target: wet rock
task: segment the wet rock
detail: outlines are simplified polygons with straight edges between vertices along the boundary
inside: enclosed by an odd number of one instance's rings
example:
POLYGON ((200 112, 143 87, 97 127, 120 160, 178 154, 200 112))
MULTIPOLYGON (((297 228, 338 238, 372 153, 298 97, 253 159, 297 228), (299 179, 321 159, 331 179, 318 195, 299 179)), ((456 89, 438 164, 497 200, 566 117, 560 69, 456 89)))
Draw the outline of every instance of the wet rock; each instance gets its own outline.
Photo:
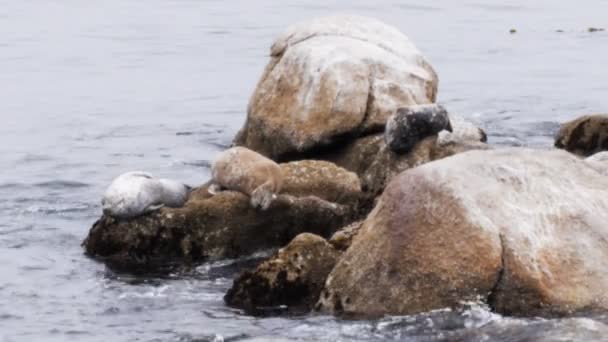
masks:
POLYGON ((385 141, 387 145, 393 152, 401 154, 409 152, 418 142, 427 137, 435 135, 444 130, 448 131, 452 131, 450 119, 446 110, 443 106, 435 104, 429 104, 425 105, 417 105, 399 108, 396 113, 390 116, 387 121, 385 131, 385 141))
POLYGON ((87 254, 105 260, 110 265, 130 271, 155 267, 172 262, 179 263, 221 258, 233 258, 272 248, 283 246, 300 233, 309 232, 328 237, 338 229, 358 218, 360 189, 359 180, 354 174, 325 161, 308 161, 281 164, 284 176, 284 189, 265 211, 251 207, 249 197, 241 192, 231 191, 221 191, 214 195, 208 192, 208 185, 195 189, 183 208, 162 208, 156 212, 132 219, 122 220, 104 216, 93 225, 83 245, 87 254), (299 173, 306 168, 306 178, 299 173))
POLYGON ((588 156, 601 151, 608 150, 608 115, 590 115, 583 116, 574 120, 561 124, 555 139, 555 147, 563 149, 581 156, 588 156))
POLYGON ((361 221, 356 221, 347 226, 342 228, 332 235, 332 236, 328 242, 336 249, 341 251, 345 251, 352 243, 353 238, 357 235, 361 228, 364 220, 359 220, 361 221))
POLYGON ((235 280, 233 285, 224 298, 228 305, 245 309, 248 313, 263 314, 274 311, 278 307, 284 307, 290 312, 303 312, 310 311, 318 298, 327 276, 334 266, 340 253, 329 244, 320 236, 308 233, 297 235, 286 247, 281 249, 273 256, 259 265, 253 271, 245 271, 235 280))
POLYGON ((432 161, 444 158, 455 154, 474 149, 489 149, 488 145, 479 141, 472 141, 467 138, 462 140, 457 136, 447 139, 438 140, 438 136, 430 136, 420 141, 408 154, 397 154, 390 150, 386 144, 383 133, 379 133, 360 138, 342 147, 330 150, 318 155, 318 158, 331 161, 344 168, 354 172, 359 176, 363 190, 373 199, 381 193, 388 182, 395 176, 407 169, 432 161))
POLYGON ((510 148, 501 150, 471 151, 405 171, 389 184, 352 243, 329 276, 318 305, 323 310, 337 314, 372 317, 388 314, 398 315, 418 313, 440 308, 457 306, 464 301, 485 301, 497 312, 508 315, 543 316, 565 315, 580 311, 608 309, 608 265, 604 262, 608 257, 608 179, 583 160, 560 150, 546 151, 510 148))
POLYGON ((374 19, 357 16, 333 16, 302 23, 289 28, 273 43, 271 50, 271 59, 263 74, 249 103, 247 121, 235 139, 235 144, 247 147, 276 160, 288 160, 304 153, 367 133, 382 131, 388 116, 401 106, 434 102, 437 90, 437 75, 430 65, 408 38, 396 29, 374 19))

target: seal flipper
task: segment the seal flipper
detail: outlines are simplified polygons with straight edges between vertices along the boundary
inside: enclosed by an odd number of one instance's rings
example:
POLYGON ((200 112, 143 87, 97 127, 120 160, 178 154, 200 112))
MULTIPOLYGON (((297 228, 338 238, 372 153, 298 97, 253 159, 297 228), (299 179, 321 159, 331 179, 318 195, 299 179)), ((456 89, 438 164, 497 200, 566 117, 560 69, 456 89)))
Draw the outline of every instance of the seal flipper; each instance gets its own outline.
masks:
POLYGON ((258 187, 251 193, 251 197, 250 201, 251 205, 255 208, 260 208, 263 210, 267 210, 272 202, 276 197, 272 190, 273 188, 273 182, 269 180, 258 187))
POLYGON ((147 213, 152 212, 158 210, 163 207, 164 207, 164 204, 160 203, 161 204, 153 204, 145 208, 144 212, 147 213))

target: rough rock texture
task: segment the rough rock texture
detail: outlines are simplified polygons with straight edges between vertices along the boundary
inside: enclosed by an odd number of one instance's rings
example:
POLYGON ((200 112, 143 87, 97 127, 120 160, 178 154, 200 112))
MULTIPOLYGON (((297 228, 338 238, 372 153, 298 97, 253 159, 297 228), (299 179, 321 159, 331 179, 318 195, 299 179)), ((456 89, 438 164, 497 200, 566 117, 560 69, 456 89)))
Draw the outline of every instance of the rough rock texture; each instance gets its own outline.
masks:
POLYGON ((358 178, 353 174, 323 160, 281 164, 284 175, 284 192, 275 199, 267 210, 259 210, 249 205, 249 197, 237 191, 222 191, 212 196, 207 190, 207 185, 193 191, 188 201, 183 208, 163 208, 151 214, 128 220, 118 220, 104 216, 94 224, 83 244, 88 255, 105 259, 109 264, 129 270, 152 267, 172 261, 183 262, 202 260, 209 258, 237 257, 265 249, 283 246, 300 233, 309 232, 328 237, 337 229, 360 217, 358 205, 360 191, 358 178), (309 171, 305 179, 299 174, 303 167, 309 171))
POLYGON ((583 116, 574 120, 561 124, 559 131, 556 136, 555 141, 555 147, 563 149, 581 156, 588 156, 601 151, 608 150, 608 115, 591 115, 587 116, 583 116))
POLYGON ((363 220, 359 220, 361 221, 356 221, 347 226, 342 228, 332 235, 332 236, 328 242, 337 250, 344 251, 348 249, 352 243, 353 238, 357 235, 364 222, 363 220))
POLYGON ((371 131, 382 131, 388 116, 401 106, 435 102, 438 81, 436 73, 406 36, 394 28, 374 19, 357 16, 333 16, 302 23, 291 27, 274 42, 271 49, 271 59, 263 74, 249 103, 247 121, 234 141, 236 145, 244 146, 277 160, 291 159, 286 156, 297 154, 371 131))
POLYGON ((360 177, 362 189, 373 199, 381 193, 388 182, 395 176, 407 169, 435 160, 473 149, 489 149, 488 145, 479 141, 455 140, 448 142, 439 143, 436 135, 423 139, 408 154, 396 154, 389 149, 385 142, 383 132, 357 139, 351 143, 344 146, 330 150, 318 155, 318 158, 331 161, 344 168, 356 173, 360 177))
POLYGON ((547 151, 520 149, 505 149, 485 151, 472 151, 420 166, 402 173, 389 184, 349 248, 329 276, 318 305, 321 309, 338 314, 373 316, 388 314, 409 314, 458 305, 462 301, 486 299, 493 309, 503 314, 534 316, 564 315, 581 310, 608 309, 608 225, 608 179, 583 160, 560 150, 547 151))
POLYGON ((585 162, 586 160, 590 165, 601 173, 608 176, 608 151, 603 151, 594 154, 589 157, 585 158, 585 162))
POLYGON ((340 253, 329 244, 320 236, 308 233, 297 235, 286 247, 281 249, 273 256, 259 265, 253 271, 245 271, 235 280, 233 285, 224 298, 228 305, 245 309, 248 312, 256 314, 265 313, 279 306, 286 306, 290 312, 296 312, 309 311, 318 299, 327 276, 336 263, 340 253))

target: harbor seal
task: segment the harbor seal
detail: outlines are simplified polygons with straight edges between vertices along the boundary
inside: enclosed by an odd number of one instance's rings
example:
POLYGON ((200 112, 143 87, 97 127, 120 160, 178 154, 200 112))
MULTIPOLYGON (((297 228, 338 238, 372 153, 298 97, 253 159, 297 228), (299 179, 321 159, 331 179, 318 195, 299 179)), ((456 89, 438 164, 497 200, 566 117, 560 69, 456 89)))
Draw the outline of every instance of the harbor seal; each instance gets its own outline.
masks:
POLYGON ((558 148, 563 149, 578 155, 587 157, 602 151, 608 150, 608 115, 595 114, 583 116, 571 121, 566 122, 561 124, 559 130, 556 135, 554 146, 558 148))
POLYGON ((154 177, 148 173, 140 171, 134 171, 125 173, 115 178, 105 192, 102 201, 103 214, 118 218, 132 218, 158 209, 164 206, 171 207, 181 207, 186 201, 191 189, 190 187, 179 182, 167 179, 159 179, 154 177))
POLYGON ((250 196, 252 206, 258 208, 267 209, 272 201, 280 191, 283 183, 283 175, 280 166, 275 162, 265 157, 258 153, 243 147, 233 147, 221 153, 215 160, 212 165, 212 177, 214 182, 222 188, 230 190, 238 191, 250 196))
POLYGON ((449 117, 446 110, 443 106, 436 104, 427 104, 423 105, 417 105, 400 108, 392 115, 388 118, 385 129, 385 141, 388 147, 393 151, 397 153, 402 154, 409 152, 417 143, 428 136, 435 135, 444 130, 452 132, 452 128, 449 117))

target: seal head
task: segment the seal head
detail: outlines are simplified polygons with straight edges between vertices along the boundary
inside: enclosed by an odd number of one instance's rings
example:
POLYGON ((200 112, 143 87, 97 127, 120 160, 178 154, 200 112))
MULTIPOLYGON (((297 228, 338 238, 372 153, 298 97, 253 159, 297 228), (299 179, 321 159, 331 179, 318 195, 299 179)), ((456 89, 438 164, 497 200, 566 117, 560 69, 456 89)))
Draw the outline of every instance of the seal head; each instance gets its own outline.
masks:
POLYGON ((444 130, 452 132, 452 128, 448 114, 446 110, 443 106, 436 104, 428 104, 426 105, 418 105, 399 108, 387 121, 385 132, 385 142, 392 151, 402 154, 409 152, 419 141, 429 136, 435 135, 444 130))

